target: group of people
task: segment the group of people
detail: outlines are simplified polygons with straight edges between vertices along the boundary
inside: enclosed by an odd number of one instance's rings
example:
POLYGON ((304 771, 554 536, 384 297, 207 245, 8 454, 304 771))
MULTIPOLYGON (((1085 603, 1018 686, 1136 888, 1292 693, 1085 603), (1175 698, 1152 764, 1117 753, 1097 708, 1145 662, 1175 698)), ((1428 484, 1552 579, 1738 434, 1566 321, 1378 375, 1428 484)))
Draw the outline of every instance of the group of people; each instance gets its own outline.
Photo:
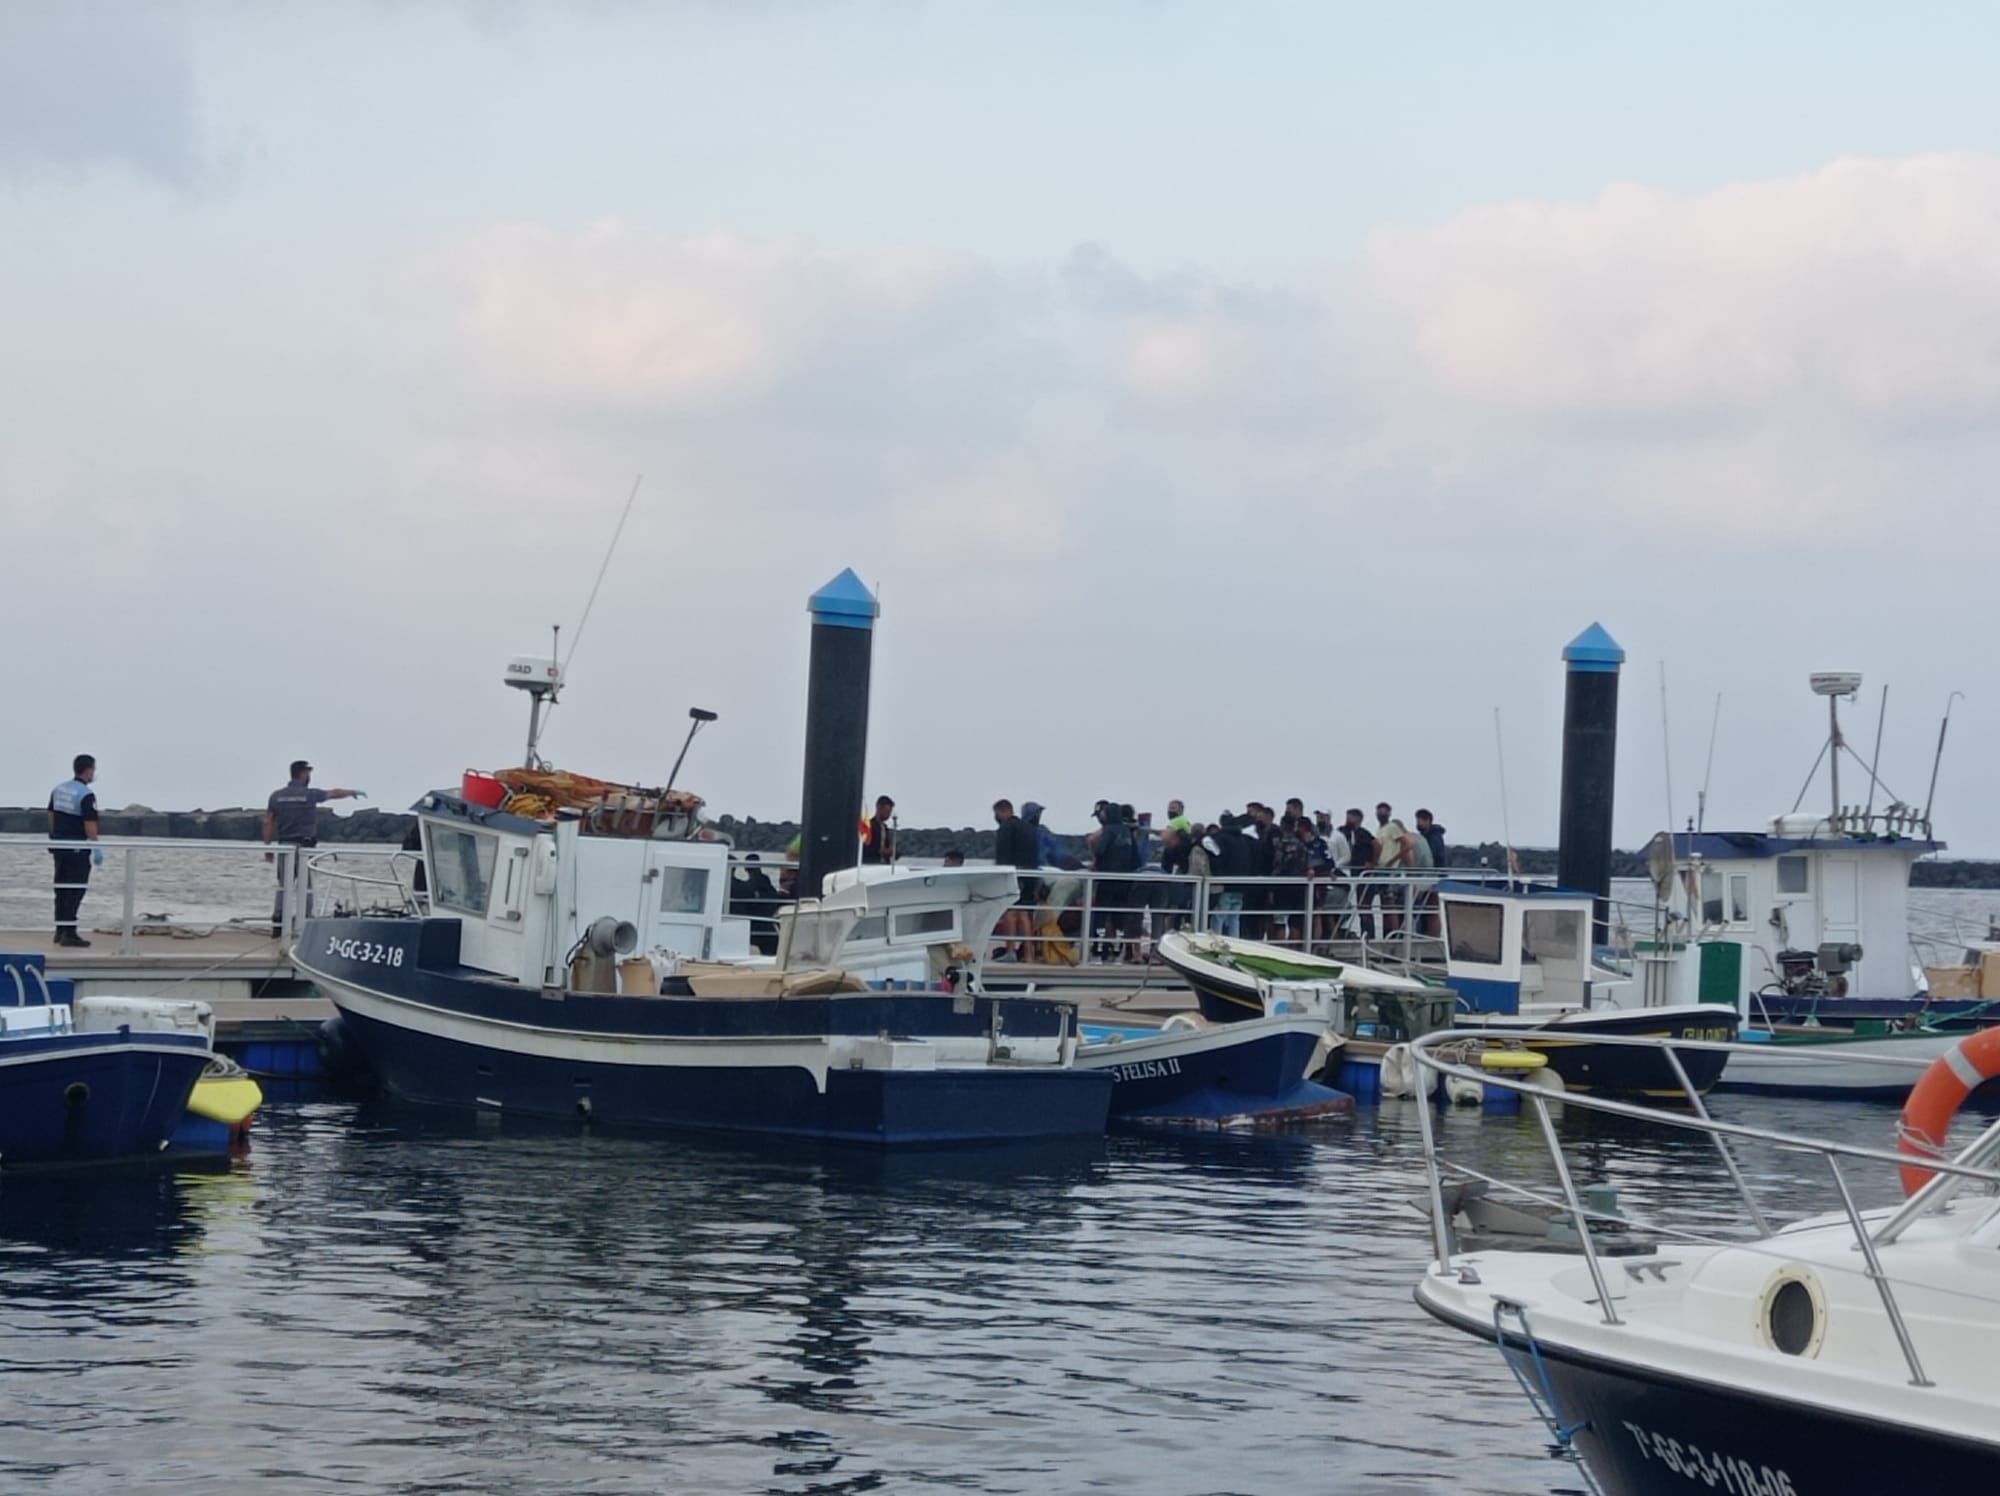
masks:
MULTIPOLYGON (((101 821, 96 790, 97 760, 90 754, 77 754, 72 761, 72 777, 51 790, 47 808, 53 866, 55 945, 68 948, 87 948, 91 943, 79 930, 81 910, 93 868, 104 865, 104 851, 94 845, 100 838, 101 821)), ((362 797, 362 792, 345 788, 320 788, 312 785, 313 766, 306 759, 292 761, 288 781, 269 796, 261 830, 265 843, 298 851, 317 846, 318 806, 326 801, 362 797)), ((267 860, 278 861, 278 890, 272 917, 272 937, 280 936, 283 917, 283 888, 289 866, 274 853, 266 853, 267 860)))
POLYGON ((995 861, 1021 873, 1021 898, 999 925, 997 960, 1073 959, 1077 942, 1086 942, 1104 959, 1142 960, 1142 933, 1150 923, 1154 936, 1188 923, 1193 914, 1194 884, 1117 877, 1151 871, 1208 881, 1211 927, 1225 935, 1305 946, 1339 937, 1400 931, 1406 913, 1400 882, 1415 876, 1415 916, 1426 933, 1435 933, 1435 893, 1421 881, 1421 871, 1448 865, 1445 830, 1429 809, 1417 810, 1412 828, 1398 818, 1389 802, 1378 802, 1372 827, 1361 809, 1349 807, 1340 825, 1326 809, 1307 814, 1303 800, 1294 796, 1279 811, 1256 800, 1205 825, 1191 821, 1181 800, 1169 801, 1165 823, 1157 830, 1128 803, 1098 800, 1082 858, 1064 855, 1035 802, 995 801, 995 861), (1082 870, 1097 873, 1088 930, 1082 928, 1082 870), (1370 878, 1369 873, 1389 870, 1398 876, 1370 878))

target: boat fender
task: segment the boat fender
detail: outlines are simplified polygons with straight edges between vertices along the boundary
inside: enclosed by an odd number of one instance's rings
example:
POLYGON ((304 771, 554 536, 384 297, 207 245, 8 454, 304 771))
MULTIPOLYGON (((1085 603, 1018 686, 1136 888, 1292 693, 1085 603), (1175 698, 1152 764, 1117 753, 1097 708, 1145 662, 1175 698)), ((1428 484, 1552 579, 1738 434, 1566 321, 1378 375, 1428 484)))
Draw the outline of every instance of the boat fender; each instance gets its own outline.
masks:
POLYGON ((1480 1061, 1482 1068, 1493 1071, 1539 1071, 1547 1066, 1547 1056, 1537 1051, 1522 1050, 1490 1049, 1482 1052, 1480 1061))
POLYGON ((1484 1104, 1485 1090, 1483 1082, 1453 1074, 1448 1074, 1444 1077, 1446 1098, 1451 1104, 1478 1106, 1484 1104))
MULTIPOLYGON (((1905 1155, 1932 1160, 1945 1158, 1946 1139, 1952 1119, 1974 1088, 2000 1075, 2000 1028, 1989 1027, 1975 1032, 1935 1060, 1910 1093, 1902 1113, 1898 1133, 1898 1147, 1905 1155)), ((1908 1164, 1900 1172, 1906 1195, 1913 1195, 1932 1178, 1932 1170, 1908 1164)))
POLYGON ((1437 1072, 1421 1068, 1408 1044, 1398 1044, 1390 1047, 1382 1056, 1379 1070, 1381 1094, 1386 1098, 1393 1099, 1435 1095, 1437 1087, 1437 1072))

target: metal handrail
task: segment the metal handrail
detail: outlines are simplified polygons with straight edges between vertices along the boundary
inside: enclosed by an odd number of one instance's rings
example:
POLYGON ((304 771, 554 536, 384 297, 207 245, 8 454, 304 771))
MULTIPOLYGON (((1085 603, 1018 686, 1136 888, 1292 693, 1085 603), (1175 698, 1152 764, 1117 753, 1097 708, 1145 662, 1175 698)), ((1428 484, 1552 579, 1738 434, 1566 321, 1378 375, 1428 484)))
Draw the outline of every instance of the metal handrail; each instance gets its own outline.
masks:
MULTIPOLYGON (((1271 943, 1377 966, 1434 969, 1444 963, 1443 937, 1419 926, 1436 912, 1430 886, 1445 880, 1489 881, 1498 876, 1493 868, 1370 868, 1304 877, 1255 876, 1209 877, 1165 873, 1153 868, 1123 872, 1047 867, 1008 870, 1043 883, 1076 880, 1078 897, 1061 905, 1015 906, 1037 915, 1054 911, 1067 930, 1046 935, 1038 921, 1026 935, 995 936, 997 944, 1025 946, 1029 961, 1075 969, 1105 969, 1145 960, 1160 937, 1176 927, 1231 934, 1283 924, 1289 933, 1271 943), (1254 891, 1280 896, 1269 908, 1225 907, 1220 895, 1254 891), (1105 884, 1126 889, 1128 896, 1107 898, 1105 884)), ((745 853, 730 857, 730 872, 754 869, 773 876, 793 865, 761 854, 753 864, 745 853)), ((930 860, 901 859, 894 867, 926 871, 937 864, 930 860)), ((994 870, 998 865, 983 859, 966 866, 994 870)), ((1534 879, 1514 878, 1516 887, 1540 886, 1534 879)))
MULTIPOLYGON (((388 843, 338 843, 310 850, 253 839, 158 836, 104 836, 90 841, 53 840, 37 834, 0 833, 0 848, 40 851, 101 851, 109 854, 99 881, 84 887, 108 888, 121 904, 115 953, 122 955, 136 954, 138 931, 152 927, 139 918, 142 861, 147 863, 146 880, 171 879, 192 859, 197 861, 228 857, 243 863, 262 863, 274 856, 284 860, 278 884, 285 894, 285 933, 294 938, 309 896, 308 878, 299 866, 298 851, 336 858, 388 860, 411 855, 388 843)), ((271 916, 268 907, 229 916, 219 925, 265 925, 271 916)), ((344 878, 366 876, 344 870, 328 875, 344 878)), ((52 886, 41 878, 34 879, 38 890, 52 886)))
MULTIPOLYGON (((2000 1121, 1954 1159, 1924 1160, 1935 1177, 1873 1236, 1838 1166, 1843 1158, 1902 1168, 1912 1161, 1906 1153, 1823 1139, 1808 1138, 1746 1124, 1722 1122, 1709 1115, 1678 1056, 1678 1051, 1737 1052, 1754 1046, 1594 1034, 1591 1042, 1661 1051, 1669 1058, 1691 1110, 1681 1114, 1589 1094, 1565 1092, 1556 1097, 1535 1083, 1475 1067, 1452 1056, 1482 1043, 1573 1037, 1559 1032, 1456 1029, 1418 1037, 1410 1043, 1417 1065, 1441 1077, 1455 1076, 1531 1097, 1562 1188, 1560 1205, 1571 1215, 1605 1323, 1621 1324, 1588 1224, 1598 1214, 1585 1209, 1573 1182, 1549 1110, 1549 1101, 1708 1135, 1722 1149, 1732 1181, 1764 1239, 1773 1235, 1726 1143, 1731 1138, 1820 1155, 1827 1159, 1869 1277, 1874 1282, 1908 1367, 1912 1386, 1931 1387, 1887 1273, 1882 1269, 1877 1249, 1919 1215, 1942 1206, 1951 1194, 1943 1179, 2000 1186, 2000 1170, 1983 1166, 2000 1148, 2000 1121)), ((1450 1276, 1455 1252, 1443 1201, 1443 1171, 1474 1173, 1443 1159, 1430 1106, 1419 1107, 1439 1276, 1450 1276)), ((1924 1070, 1934 1061, 1885 1056, 1882 1063, 1924 1070)), ((1838 1057, 1800 1052, 1798 1059, 1834 1063, 1838 1057)))

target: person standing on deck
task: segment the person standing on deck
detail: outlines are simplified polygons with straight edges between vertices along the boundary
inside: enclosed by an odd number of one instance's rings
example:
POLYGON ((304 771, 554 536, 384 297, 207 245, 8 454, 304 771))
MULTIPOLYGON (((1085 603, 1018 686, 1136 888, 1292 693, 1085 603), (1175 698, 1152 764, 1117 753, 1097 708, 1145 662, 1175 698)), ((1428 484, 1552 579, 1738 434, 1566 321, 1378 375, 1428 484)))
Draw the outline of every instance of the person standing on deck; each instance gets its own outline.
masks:
POLYGON ((272 915, 272 935, 274 939, 282 936, 285 885, 290 867, 297 862, 301 850, 317 846, 318 806, 325 801, 362 797, 359 791, 343 788, 319 789, 310 784, 313 767, 306 759, 292 762, 289 783, 270 794, 263 823, 263 840, 295 849, 284 858, 268 852, 265 858, 276 862, 278 888, 272 915))
MULTIPOLYGON (((73 759, 73 778, 55 787, 48 802, 49 834, 52 842, 81 844, 98 840, 99 832, 98 806, 94 789, 95 758, 81 753, 73 759)), ((78 845, 72 848, 52 849, 55 917, 55 943, 60 947, 86 947, 91 943, 78 934, 78 917, 92 867, 104 863, 103 851, 78 845)))
POLYGON ((893 864, 897 858, 895 812, 895 803, 891 797, 885 795, 877 798, 874 816, 864 823, 862 841, 862 863, 867 864, 893 864))
POLYGON ((1019 901, 1003 914, 996 929, 1000 947, 993 960, 1020 962, 1028 958, 1029 943, 1034 937, 1032 912, 1041 904, 1041 882, 1038 876, 1040 845, 1035 828, 1016 815, 1011 800, 1003 798, 994 803, 993 812, 996 823, 994 861, 998 866, 1013 866, 1019 874, 1019 901))

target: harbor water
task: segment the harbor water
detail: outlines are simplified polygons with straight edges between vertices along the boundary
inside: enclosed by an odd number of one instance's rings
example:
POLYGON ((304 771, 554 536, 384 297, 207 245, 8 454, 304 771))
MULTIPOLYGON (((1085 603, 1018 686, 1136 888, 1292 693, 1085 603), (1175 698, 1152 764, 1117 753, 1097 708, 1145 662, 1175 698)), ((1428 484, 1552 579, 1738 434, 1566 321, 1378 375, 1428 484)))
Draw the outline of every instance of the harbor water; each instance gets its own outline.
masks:
MULTIPOLYGON (((1132 1492, 1547 1493, 1577 1489, 1495 1351, 1430 1323, 1410 1297, 1429 1257, 1416 1105, 1394 1102, 1296 1136, 1122 1135, 1065 1150, 900 1156, 533 1128, 321 1097, 273 1097, 246 1156, 217 1172, 146 1171, 0 1179, 0 1490, 267 1492, 1132 1492)), ((1614 1183, 1628 1208, 1705 1229, 1731 1214, 1733 1197, 1710 1144, 1693 1136, 1644 1133, 1570 1107, 1561 1124, 1579 1178, 1614 1183)), ((1551 1182, 1535 1119, 1470 1111, 1443 1118, 1452 1156, 1487 1173, 1551 1182)), ((1717 1097, 1719 1117, 1889 1147, 1893 1108, 1717 1097)), ((179 919, 254 916, 270 885, 241 862, 181 885, 179 919)), ((1828 1206, 1825 1182, 1792 1155, 1745 1158, 1766 1208, 1779 1216, 1828 1206)), ((1917 893, 1913 932, 1947 940, 1981 932, 2000 893, 1917 893)), ((1887 1170, 1854 1181, 1865 1204, 1894 1198, 1887 1170)))
MULTIPOLYGON (((268 1106, 250 1154, 220 1173, 10 1177, 0 1184, 0 1490, 268 1492, 1137 1492, 1546 1493, 1574 1488, 1495 1352, 1430 1323, 1410 1298, 1428 1256, 1415 1104, 1397 1102, 1303 1136, 1120 1136, 1067 1151, 899 1157, 489 1126, 434 1113, 319 1100, 268 1106)), ((1712 1226, 1729 1192, 1705 1140, 1633 1133, 1571 1108, 1562 1124, 1581 1175, 1615 1182, 1626 1205, 1712 1226)), ((1443 1119, 1453 1150, 1478 1168, 1547 1180, 1534 1120, 1472 1111, 1443 1119)), ((1887 1143, 1893 1109, 1718 1098, 1720 1115, 1887 1143)), ((1825 1203, 1796 1158, 1747 1160, 1772 1205, 1825 1203)), ((1890 1198, 1887 1176, 1866 1181, 1864 1199, 1890 1198)))

